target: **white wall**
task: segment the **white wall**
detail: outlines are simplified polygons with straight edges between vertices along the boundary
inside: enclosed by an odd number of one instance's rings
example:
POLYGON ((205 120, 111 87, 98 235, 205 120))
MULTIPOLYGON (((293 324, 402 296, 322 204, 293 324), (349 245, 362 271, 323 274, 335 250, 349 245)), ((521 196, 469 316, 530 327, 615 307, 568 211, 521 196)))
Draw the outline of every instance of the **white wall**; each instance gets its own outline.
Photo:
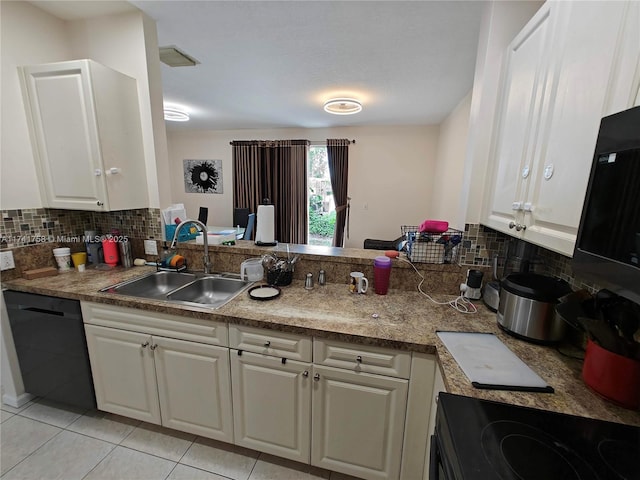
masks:
POLYGON ((489 154, 492 140, 494 119, 496 113, 498 94, 501 88, 500 77, 504 52, 515 36, 535 13, 544 2, 519 0, 517 1, 498 1, 486 3, 480 32, 471 106, 469 134, 467 145, 459 218, 465 218, 467 223, 476 223, 480 221, 486 173, 490 159, 489 154))
POLYGON ((191 218, 197 217, 199 206, 209 207, 209 225, 230 225, 232 221, 233 180, 230 142, 234 140, 275 139, 307 139, 312 141, 323 141, 327 138, 341 138, 356 139, 356 144, 350 146, 348 192, 351 199, 350 226, 350 237, 344 245, 348 247, 362 247, 365 238, 394 239, 400 235, 400 226, 406 224, 415 225, 432 216, 429 201, 433 182, 439 130, 438 126, 398 126, 352 127, 325 129, 294 129, 176 132, 168 132, 168 141, 172 196, 173 203, 184 203, 191 218), (184 159, 220 159, 223 163, 223 194, 202 194, 184 193, 183 164, 184 159))
POLYGON ((1 141, 0 160, 0 205, 1 209, 37 208, 42 206, 42 202, 36 174, 34 160, 18 73, 18 66, 68 60, 71 56, 71 47, 69 43, 64 22, 25 2, 12 2, 0 1, 1 89, 0 115, 2 120, 0 130, 1 141))
POLYGON ((471 92, 469 92, 444 121, 440 125, 440 133, 438 143, 437 159, 433 175, 438 180, 434 183, 431 195, 432 214, 435 219, 447 220, 451 227, 464 231, 464 226, 467 219, 461 215, 462 192, 464 180, 464 172, 471 103, 471 92))
POLYGON ((156 160, 167 169, 166 140, 162 111, 162 94, 159 85, 160 72, 159 59, 148 67, 146 41, 154 42, 149 48, 157 58, 155 24, 139 12, 99 17, 91 19, 66 22, 26 2, 4 2, 0 3, 1 12, 2 78, 1 127, 0 208, 5 209, 42 207, 43 203, 40 195, 22 95, 17 70, 17 66, 90 58, 137 79, 139 94, 148 182, 150 191, 150 207, 160 207, 160 189, 169 190, 168 182, 162 188, 156 174, 156 160))

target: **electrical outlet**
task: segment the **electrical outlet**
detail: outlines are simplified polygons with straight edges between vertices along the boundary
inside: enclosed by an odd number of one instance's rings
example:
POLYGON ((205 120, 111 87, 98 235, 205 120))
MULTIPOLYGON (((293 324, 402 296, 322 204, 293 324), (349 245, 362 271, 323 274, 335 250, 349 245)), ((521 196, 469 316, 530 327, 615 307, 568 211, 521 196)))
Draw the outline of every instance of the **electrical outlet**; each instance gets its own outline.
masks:
POLYGON ((145 254, 148 255, 158 255, 157 244, 155 240, 144 240, 144 246, 145 254))
POLYGON ((15 265, 12 251, 7 251, 3 252, 0 252, 0 271, 3 271, 16 268, 15 267, 15 265))

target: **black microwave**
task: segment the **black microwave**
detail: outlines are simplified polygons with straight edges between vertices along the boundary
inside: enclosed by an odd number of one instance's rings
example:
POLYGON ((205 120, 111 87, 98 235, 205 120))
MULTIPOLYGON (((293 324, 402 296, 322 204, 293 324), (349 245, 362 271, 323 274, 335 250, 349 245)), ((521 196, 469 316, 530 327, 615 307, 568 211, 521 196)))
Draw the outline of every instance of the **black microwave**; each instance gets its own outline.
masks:
POLYGON ((640 106, 602 118, 595 150, 572 262, 574 273, 581 277, 594 282, 636 302, 640 302, 640 106))

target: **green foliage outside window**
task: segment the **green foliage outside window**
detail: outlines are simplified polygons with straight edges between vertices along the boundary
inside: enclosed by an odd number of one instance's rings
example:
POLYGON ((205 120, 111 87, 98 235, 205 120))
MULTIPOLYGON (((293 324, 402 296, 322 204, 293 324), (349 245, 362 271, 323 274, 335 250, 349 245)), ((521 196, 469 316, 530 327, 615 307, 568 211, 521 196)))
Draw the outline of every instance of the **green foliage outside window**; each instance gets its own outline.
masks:
POLYGON ((310 209, 309 214, 309 233, 313 235, 317 235, 329 237, 333 237, 336 219, 336 214, 334 210, 328 214, 322 215, 317 211, 313 209, 310 209))

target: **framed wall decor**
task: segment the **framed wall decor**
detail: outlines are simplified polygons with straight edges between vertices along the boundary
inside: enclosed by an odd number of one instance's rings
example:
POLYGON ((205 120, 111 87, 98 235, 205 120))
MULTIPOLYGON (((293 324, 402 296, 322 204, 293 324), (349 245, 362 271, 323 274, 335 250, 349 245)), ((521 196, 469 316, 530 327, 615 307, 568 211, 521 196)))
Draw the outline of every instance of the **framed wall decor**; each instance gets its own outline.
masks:
POLYGON ((222 160, 183 160, 185 192, 190 193, 223 194, 222 169, 222 160))

